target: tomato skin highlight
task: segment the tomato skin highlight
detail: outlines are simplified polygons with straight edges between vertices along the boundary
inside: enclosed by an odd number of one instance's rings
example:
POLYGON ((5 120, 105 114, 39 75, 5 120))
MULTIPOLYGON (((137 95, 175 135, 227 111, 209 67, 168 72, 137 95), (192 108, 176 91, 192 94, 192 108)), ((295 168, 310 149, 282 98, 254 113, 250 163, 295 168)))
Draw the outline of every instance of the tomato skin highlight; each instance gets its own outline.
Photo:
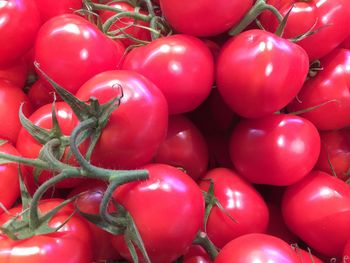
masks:
POLYGON ((223 47, 219 56, 217 64, 216 73, 217 87, 224 100, 231 109, 239 115, 248 118, 255 118, 262 117, 275 112, 286 106, 298 93, 302 87, 307 75, 309 67, 309 60, 305 51, 297 45, 268 32, 254 29, 243 32, 235 37, 231 38, 223 47))
POLYGON ((251 119, 243 120, 236 125, 232 133, 230 143, 230 151, 231 159, 238 172, 250 182, 258 184, 264 184, 280 186, 285 186, 295 183, 300 180, 312 170, 317 161, 320 151, 320 137, 318 132, 314 125, 306 119, 296 116, 285 114, 275 114, 258 119, 251 119))

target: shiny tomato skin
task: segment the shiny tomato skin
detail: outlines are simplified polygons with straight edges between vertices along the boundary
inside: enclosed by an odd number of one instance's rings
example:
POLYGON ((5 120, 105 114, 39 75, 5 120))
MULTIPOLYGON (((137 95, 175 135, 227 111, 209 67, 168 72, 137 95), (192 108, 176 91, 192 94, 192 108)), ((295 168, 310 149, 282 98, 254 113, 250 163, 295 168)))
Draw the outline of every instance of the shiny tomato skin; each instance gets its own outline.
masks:
POLYGON ((241 1, 219 0, 214 2, 208 0, 190 1, 160 0, 160 6, 163 14, 169 23, 175 30, 177 32, 197 36, 215 36, 228 30, 240 21, 253 4, 253 0, 241 1))
MULTIPOLYGON (((79 216, 75 214, 69 220, 66 224, 55 233, 35 236, 24 240, 15 241, 0 233, 0 262, 5 263, 20 263, 25 262, 46 263, 44 262, 59 263, 63 262, 72 263, 92 263, 91 246, 91 236, 85 220, 79 216)), ((60 210, 49 222, 49 226, 54 227, 58 227, 63 223, 74 213, 74 209, 71 205, 67 205, 60 210)), ((64 200, 56 199, 41 200, 39 207, 42 212, 47 212, 60 204, 64 200)), ((0 218, 1 225, 10 219, 10 215, 3 214, 0 218)), ((11 215, 21 212, 21 207, 18 206, 10 210, 11 215)))
MULTIPOLYGON (((188 176, 180 170, 172 166, 161 164, 149 164, 142 168, 149 170, 149 179, 144 181, 134 182, 126 184, 118 188, 114 193, 114 198, 129 211, 133 218, 143 240, 144 244, 152 263, 168 263, 172 262, 180 256, 187 252, 202 225, 204 214, 204 199, 198 185, 188 176)), ((113 243, 121 255, 130 260, 130 255, 124 241, 124 237, 119 235, 114 237, 113 243)))
POLYGON ((230 143, 230 154, 234 166, 240 174, 252 183, 282 186, 293 184, 308 174, 313 168, 317 161, 320 151, 320 137, 318 132, 314 125, 306 119, 296 116, 285 114, 275 114, 259 119, 243 120, 236 125, 232 133, 230 143))
POLYGON ((288 187, 283 197, 282 204, 282 211, 284 219, 289 229, 305 242, 313 249, 325 255, 330 256, 337 257, 342 255, 344 246, 349 238, 350 227, 348 223, 350 219, 350 188, 346 183, 335 177, 326 173, 318 171, 314 171, 295 184, 288 187))
POLYGON ((218 247, 221 248, 225 246, 230 241, 240 236, 251 233, 264 233, 267 228, 269 220, 269 213, 267 205, 260 194, 256 191, 252 185, 241 178, 238 174, 231 170, 224 168, 217 168, 209 171, 200 183, 200 188, 205 191, 208 191, 210 182, 211 180, 214 184, 214 195, 226 211, 236 222, 235 222, 230 218, 216 206, 213 207, 209 216, 206 228, 206 232, 211 241, 218 247))
POLYGON ((243 32, 235 37, 231 38, 223 47, 219 56, 216 73, 217 86, 221 95, 230 108, 239 115, 248 118, 258 118, 276 112, 284 107, 295 97, 302 87, 307 75, 309 67, 309 62, 307 54, 303 49, 287 40, 265 31, 254 29, 243 32))
POLYGON ((82 8, 82 1, 80 0, 62 0, 58 1, 48 0, 33 0, 35 1, 38 8, 42 22, 45 22, 51 18, 52 18, 59 15, 73 13, 78 10, 82 8))
POLYGON ((286 242, 276 237, 264 234, 254 233, 241 236, 235 239, 230 242, 223 248, 215 259, 213 263, 226 263, 230 262, 241 263, 264 262, 293 263, 300 263, 300 262, 296 254, 286 242))
MULTIPOLYGON (((55 105, 57 119, 62 132, 66 136, 70 135, 75 126, 78 124, 78 120, 73 111, 66 102, 56 102, 55 105)), ((21 154, 25 157, 30 158, 37 158, 43 146, 34 138, 29 134, 29 132, 22 127, 19 133, 17 142, 16 147, 21 154)), ((30 121, 41 128, 50 129, 52 128, 52 104, 48 104, 41 107, 34 112, 29 118, 30 121)), ((62 188, 71 188, 81 183, 83 179, 77 179, 68 179, 58 183, 55 187, 62 188)), ((38 178, 39 185, 41 184, 53 176, 53 173, 49 171, 43 171, 38 178)), ((72 156, 68 162, 73 165, 77 165, 75 160, 72 156)), ((62 158, 63 161, 67 163, 65 154, 62 158)), ((32 176, 33 168, 30 167, 31 178, 32 176)), ((66 154, 68 151, 68 146, 66 149, 66 154)))
POLYGON ((208 47, 200 40, 191 36, 178 34, 158 39, 145 46, 133 49, 125 58, 122 67, 124 69, 136 71, 149 79, 162 91, 168 102, 170 114, 179 114, 193 110, 201 104, 206 99, 210 92, 214 79, 214 66, 213 57, 208 47))
POLYGON ((337 48, 321 60, 321 66, 323 70, 319 71, 316 76, 306 81, 303 87, 299 93, 296 99, 292 101, 288 107, 289 112, 293 112, 302 110, 306 110, 306 112, 299 115, 309 120, 320 130, 329 130, 340 129, 350 125, 350 94, 349 90, 350 76, 350 50, 337 48), (318 107, 311 110, 307 110, 313 107, 318 107))
POLYGON ((105 103, 116 97, 121 95, 119 87, 123 89, 123 97, 120 105, 111 115, 109 121, 104 129, 92 155, 92 162, 97 165, 109 168, 121 168, 125 169, 132 168, 136 168, 151 161, 157 150, 160 144, 165 138, 167 130, 168 120, 168 109, 166 101, 163 95, 157 87, 150 81, 136 72, 122 70, 104 72, 95 76, 85 83, 78 91, 76 95, 79 99, 86 101, 92 96, 98 99, 100 103, 105 103))
POLYGON ((31 0, 9 0, 0 2, 0 53, 0 65, 4 66, 12 64, 23 56, 33 45, 38 31, 41 25, 40 16, 35 3, 31 0))
POLYGON ((211 260, 209 255, 208 254, 204 249, 204 248, 199 245, 192 245, 188 251, 183 257, 182 259, 182 263, 212 263, 212 260, 211 260))
POLYGON ((350 164, 350 131, 347 129, 342 129, 340 130, 328 131, 324 131, 320 132, 321 140, 321 146, 322 144, 320 155, 317 163, 315 169, 323 171, 331 174, 334 172, 337 177, 345 182, 350 176, 349 172, 350 164))
POLYGON ((0 103, 1 107, 0 114, 0 119, 4 121, 2 121, 0 127, 0 137, 9 141, 14 144, 16 143, 18 134, 21 128, 21 124, 18 116, 20 106, 23 102, 23 112, 25 116, 30 115, 32 111, 32 107, 28 99, 27 95, 23 92, 21 88, 15 86, 10 82, 0 79, 0 103))
POLYGON ((97 27, 78 15, 69 14, 54 17, 45 23, 41 28, 38 34, 35 45, 35 60, 39 63, 40 67, 47 75, 64 88, 74 94, 79 89, 82 84, 95 75, 104 71, 117 69, 122 56, 119 52, 114 42, 102 33, 97 27))
POLYGON ((201 133, 189 119, 182 115, 171 115, 169 119, 167 135, 165 139, 161 144, 154 158, 154 162, 168 164, 177 167, 183 168, 187 174, 195 180, 197 180, 201 178, 207 170, 209 158, 208 148, 205 139, 201 133))

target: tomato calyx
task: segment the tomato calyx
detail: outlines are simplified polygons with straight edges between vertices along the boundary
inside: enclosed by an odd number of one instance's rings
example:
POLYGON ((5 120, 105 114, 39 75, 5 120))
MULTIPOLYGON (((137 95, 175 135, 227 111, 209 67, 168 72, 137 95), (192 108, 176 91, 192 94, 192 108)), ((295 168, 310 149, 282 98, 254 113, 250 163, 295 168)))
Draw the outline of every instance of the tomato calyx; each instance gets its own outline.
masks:
POLYGON ((198 245, 200 245, 209 255, 212 260, 214 260, 218 254, 218 248, 216 248, 216 247, 209 238, 205 231, 199 231, 196 236, 195 241, 194 239, 193 244, 198 245))

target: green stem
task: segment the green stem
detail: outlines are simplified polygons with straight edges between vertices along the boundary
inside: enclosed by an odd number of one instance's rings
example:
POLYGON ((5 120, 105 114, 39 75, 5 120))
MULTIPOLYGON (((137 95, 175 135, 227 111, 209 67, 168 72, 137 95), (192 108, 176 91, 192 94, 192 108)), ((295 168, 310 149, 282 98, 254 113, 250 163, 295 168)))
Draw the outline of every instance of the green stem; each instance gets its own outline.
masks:
POLYGON ((49 165, 53 168, 50 170, 54 170, 53 169, 61 171, 61 170, 68 169, 69 169, 73 167, 69 165, 59 161, 60 160, 57 160, 53 153, 53 149, 61 144, 61 143, 60 139, 56 138, 55 138, 46 143, 43 147, 44 158, 48 161, 49 165))
POLYGON ((212 243, 205 232, 199 231, 193 243, 202 246, 208 253, 211 259, 214 260, 217 255, 218 255, 218 251, 214 244, 212 243))
POLYGON ((154 8, 153 7, 153 2, 152 4, 151 0, 141 0, 146 4, 148 13, 153 17, 155 16, 154 8))
POLYGON ((152 20, 152 16, 148 16, 140 14, 135 12, 131 12, 123 11, 124 12, 116 13, 118 14, 112 16, 106 20, 102 27, 103 31, 103 32, 107 33, 112 25, 117 21, 125 17, 129 17, 134 19, 137 20, 141 20, 147 22, 151 21, 152 20))
MULTIPOLYGON (((52 170, 52 169, 51 165, 44 161, 38 159, 34 159, 17 156, 8 154, 1 152, 0 153, 0 159, 2 159, 6 160, 10 162, 14 162, 31 166, 41 168, 41 169, 52 170)), ((59 171, 59 169, 54 169, 55 171, 59 171)))
POLYGON ((228 34, 232 36, 234 36, 238 34, 243 31, 246 27, 256 19, 263 11, 268 10, 272 12, 277 18, 280 23, 283 19, 283 17, 280 13, 274 6, 267 4, 266 5, 266 0, 257 0, 255 4, 238 24, 230 30, 228 34))

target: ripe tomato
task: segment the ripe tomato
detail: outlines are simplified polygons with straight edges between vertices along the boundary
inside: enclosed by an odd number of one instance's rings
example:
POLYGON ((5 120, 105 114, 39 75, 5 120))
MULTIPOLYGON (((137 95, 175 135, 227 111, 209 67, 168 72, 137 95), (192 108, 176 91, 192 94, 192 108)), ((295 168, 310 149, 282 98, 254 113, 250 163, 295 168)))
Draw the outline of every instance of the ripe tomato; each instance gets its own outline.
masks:
POLYGON ((164 139, 166 135, 168 120, 168 110, 166 101, 163 95, 153 83, 141 75, 136 72, 123 70, 117 71, 108 71, 97 75, 85 83, 78 91, 76 95, 79 99, 86 101, 91 97, 97 98, 100 103, 104 103, 116 97, 121 95, 118 86, 122 88, 124 96, 121 100, 121 104, 110 116, 109 121, 104 129, 92 155, 92 162, 99 166, 111 168, 136 168, 151 161, 157 150, 160 144, 164 139))
POLYGON ((341 48, 350 49, 350 35, 347 39, 346 38, 344 42, 342 42, 342 44, 340 46, 341 48))
POLYGON ((238 237, 230 242, 223 248, 215 259, 214 263, 226 263, 230 262, 241 263, 264 262, 292 263, 300 263, 300 262, 296 254, 286 242, 276 237, 264 234, 253 233, 238 237))
POLYGON ((349 261, 350 259, 350 239, 346 244, 344 248, 343 255, 343 260, 346 262, 345 260, 349 261))
POLYGON ((9 66, 4 67, 0 67, 0 79, 3 79, 9 81, 14 85, 19 88, 24 88, 27 79, 28 69, 27 62, 23 59, 19 59, 19 60, 15 62, 9 66))
MULTIPOLYGON (((299 259, 299 262, 304 263, 323 263, 323 261, 315 256, 309 252, 299 248, 292 245, 292 249, 294 250, 297 255, 299 259)), ((332 262, 331 260, 330 262, 332 262)))
POLYGON ((194 37, 186 35, 172 35, 172 36, 160 38, 145 46, 133 49, 125 58, 122 67, 124 69, 137 71, 149 79, 162 91, 168 102, 170 114, 177 114, 187 112, 193 110, 203 102, 209 94, 214 80, 214 66, 213 57, 208 47, 201 41, 194 37))
MULTIPOLYGON (((70 135, 75 126, 78 124, 78 120, 73 111, 66 102, 56 102, 55 105, 57 119, 62 132, 65 135, 70 135)), ((37 141, 29 134, 27 130, 22 127, 19 133, 16 147, 21 154, 25 157, 30 158, 37 158, 42 148, 42 144, 37 141)), ((40 127, 46 129, 52 129, 52 104, 48 104, 41 107, 32 114, 29 118, 31 122, 40 127)), ((62 188, 70 188, 80 184, 82 180, 74 178, 75 179, 68 179, 58 183, 55 187, 62 188)), ((41 184, 50 178, 55 174, 49 171, 42 171, 38 179, 38 183, 41 184)), ((67 162, 73 165, 76 163, 74 158, 72 156, 68 161, 66 160, 67 156, 68 148, 67 146, 66 153, 61 159, 62 161, 67 162)), ((33 181, 33 168, 30 168, 30 177, 33 181)))
POLYGON ((224 32, 240 21, 240 20, 251 7, 254 4, 252 0, 241 1, 219 0, 215 1, 215 2, 207 0, 187 1, 187 2, 172 0, 160 0, 160 6, 164 16, 170 24, 177 32, 197 36, 214 36, 224 32))
POLYGON ((283 108, 295 97, 302 87, 307 75, 309 67, 309 62, 308 57, 305 51, 297 45, 268 32, 260 30, 250 30, 242 33, 228 41, 222 49, 218 59, 216 76, 218 89, 224 99, 234 112, 244 117, 251 118, 261 117, 270 114, 283 108))
POLYGON ((54 17, 42 26, 38 34, 35 45, 35 60, 39 63, 42 70, 55 81, 64 88, 72 93, 76 92, 82 84, 95 75, 104 71, 117 69, 120 60, 123 54, 119 52, 114 42, 103 34, 97 27, 78 15, 69 14, 54 17))
POLYGON ((10 65, 23 56, 31 48, 34 43, 37 32, 41 25, 40 16, 34 1, 30 0, 1 0, 0 4, 0 65, 3 66, 10 65))
MULTIPOLYGON (((71 205, 67 205, 60 210, 49 222, 49 226, 54 228, 59 226, 69 218, 68 222, 55 233, 35 236, 24 240, 15 241, 10 239, 4 234, 0 234, 0 262, 5 263, 34 262, 39 263, 49 262, 52 263, 91 263, 92 259, 91 250, 92 252, 91 241, 91 236, 86 221, 76 214, 70 217, 74 210, 71 205)), ((54 199, 41 200, 39 207, 42 213, 48 212, 59 204, 64 200, 54 199)), ((1 225, 11 218, 11 215, 15 215, 21 211, 21 207, 15 207, 9 211, 10 215, 5 213, 0 216, 1 225)))
POLYGON ((65 14, 72 13, 82 8, 82 1, 80 0, 62 0, 58 1, 46 0, 33 0, 35 1, 38 8, 42 22, 45 22, 51 18, 52 18, 59 15, 65 14))
POLYGON ((318 72, 316 76, 306 81, 303 87, 294 101, 288 106, 288 110, 293 112, 296 111, 308 109, 315 106, 319 106, 318 108, 309 110, 299 116, 304 117, 313 122, 316 127, 321 130, 328 130, 339 129, 350 125, 350 93, 348 88, 350 79, 350 50, 342 49, 337 48, 321 60, 322 71, 318 72))
MULTIPOLYGON (((46 81, 40 78, 34 82, 31 86, 28 93, 28 98, 32 105, 34 109, 37 109, 47 104, 52 103, 54 99, 53 90, 48 87, 47 86, 46 81)), ((57 100, 61 100, 59 96, 57 96, 57 100)))
MULTIPOLYGON (((181 171, 171 166, 160 164, 151 164, 142 168, 149 170, 149 179, 144 181, 134 182, 126 184, 117 189, 114 194, 114 198, 129 211, 133 218, 143 240, 144 244, 152 263, 170 263, 186 252, 194 239, 202 224, 204 215, 204 200, 201 192, 199 188, 191 178, 181 171)), ((114 245, 123 257, 130 260, 130 255, 125 244, 123 236, 119 235, 114 237, 114 245)))
POLYGON ((154 158, 154 162, 168 164, 177 167, 183 168, 187 174, 195 180, 199 179, 203 176, 207 169, 209 160, 208 149, 205 139, 201 133, 191 121, 184 116, 180 115, 174 115, 169 117, 169 120, 167 136, 160 146, 154 158))
POLYGON ((297 116, 282 114, 275 114, 260 119, 248 120, 243 120, 236 125, 231 136, 230 147, 230 152, 232 161, 235 167, 240 174, 251 182, 259 184, 280 185, 280 186, 293 184, 301 179, 310 172, 316 163, 320 152, 320 137, 318 132, 312 123, 305 119, 297 116))
POLYGON ((289 229, 304 241, 312 248, 325 255, 338 257, 342 255, 344 246, 349 238, 350 226, 348 223, 350 219, 350 189, 348 185, 339 179, 326 173, 318 171, 313 171, 303 179, 295 184, 288 187, 284 195, 282 203, 282 211, 284 219, 289 229))
POLYGON ((209 238, 217 247, 221 248, 227 244, 230 241, 239 236, 251 233, 262 233, 266 231, 268 225, 269 217, 268 207, 262 197, 254 188, 254 187, 244 180, 237 174, 231 170, 224 168, 217 168, 208 172, 200 183, 200 188, 205 191, 209 190, 210 179, 214 184, 214 195, 225 210, 232 218, 228 217, 227 215, 216 206, 213 207, 209 216, 206 229, 209 238), (231 219, 233 218, 236 222, 231 219))
MULTIPOLYGON (((134 38, 145 41, 151 41, 151 36, 150 31, 141 27, 150 27, 149 23, 140 20, 136 20, 131 17, 124 17, 119 19, 115 22, 111 26, 109 31, 112 31, 122 29, 122 31, 114 36, 116 36, 125 34, 129 34, 134 38)), ((136 9, 132 5, 127 2, 117 1, 119 2, 111 2, 106 5, 123 10, 123 12, 132 12, 136 9)), ((111 17, 117 14, 117 13, 107 10, 101 10, 99 13, 101 19, 104 24, 107 20, 111 17)), ((119 38, 125 46, 128 46, 136 43, 132 40, 127 38, 119 38)), ((139 14, 148 15, 147 11, 139 10, 139 14)))
POLYGON ((346 181, 350 176, 349 170, 350 166, 350 131, 346 129, 341 129, 343 130, 327 131, 320 132, 321 140, 321 146, 322 144, 320 155, 317 163, 315 167, 316 169, 321 170, 330 174, 334 171, 337 177, 342 180, 346 181))
POLYGON ((32 111, 32 107, 25 93, 19 88, 15 86, 11 83, 0 79, 0 103, 1 107, 0 114, 0 119, 4 121, 2 121, 0 127, 0 137, 10 141, 10 142, 14 144, 16 143, 18 134, 21 128, 21 124, 19 118, 19 109, 21 104, 23 103, 23 112, 27 117, 32 111))
MULTIPOLYGON (((297 42, 309 55, 310 61, 321 58, 330 52, 346 39, 350 32, 349 28, 346 26, 349 20, 350 12, 350 2, 346 0, 334 0, 330 1, 318 0, 305 1, 301 0, 268 0, 267 3, 274 5, 284 16, 291 9, 283 36, 285 38, 291 38, 296 37, 309 31, 314 26, 315 33, 297 42)), ((274 32, 278 26, 278 22, 276 18, 273 17, 272 13, 265 12, 261 17, 261 21, 264 27, 268 30, 274 32)))
POLYGON ((182 259, 182 263, 212 263, 212 261, 209 256, 207 252, 199 245, 192 245, 188 251, 183 257, 182 259))

